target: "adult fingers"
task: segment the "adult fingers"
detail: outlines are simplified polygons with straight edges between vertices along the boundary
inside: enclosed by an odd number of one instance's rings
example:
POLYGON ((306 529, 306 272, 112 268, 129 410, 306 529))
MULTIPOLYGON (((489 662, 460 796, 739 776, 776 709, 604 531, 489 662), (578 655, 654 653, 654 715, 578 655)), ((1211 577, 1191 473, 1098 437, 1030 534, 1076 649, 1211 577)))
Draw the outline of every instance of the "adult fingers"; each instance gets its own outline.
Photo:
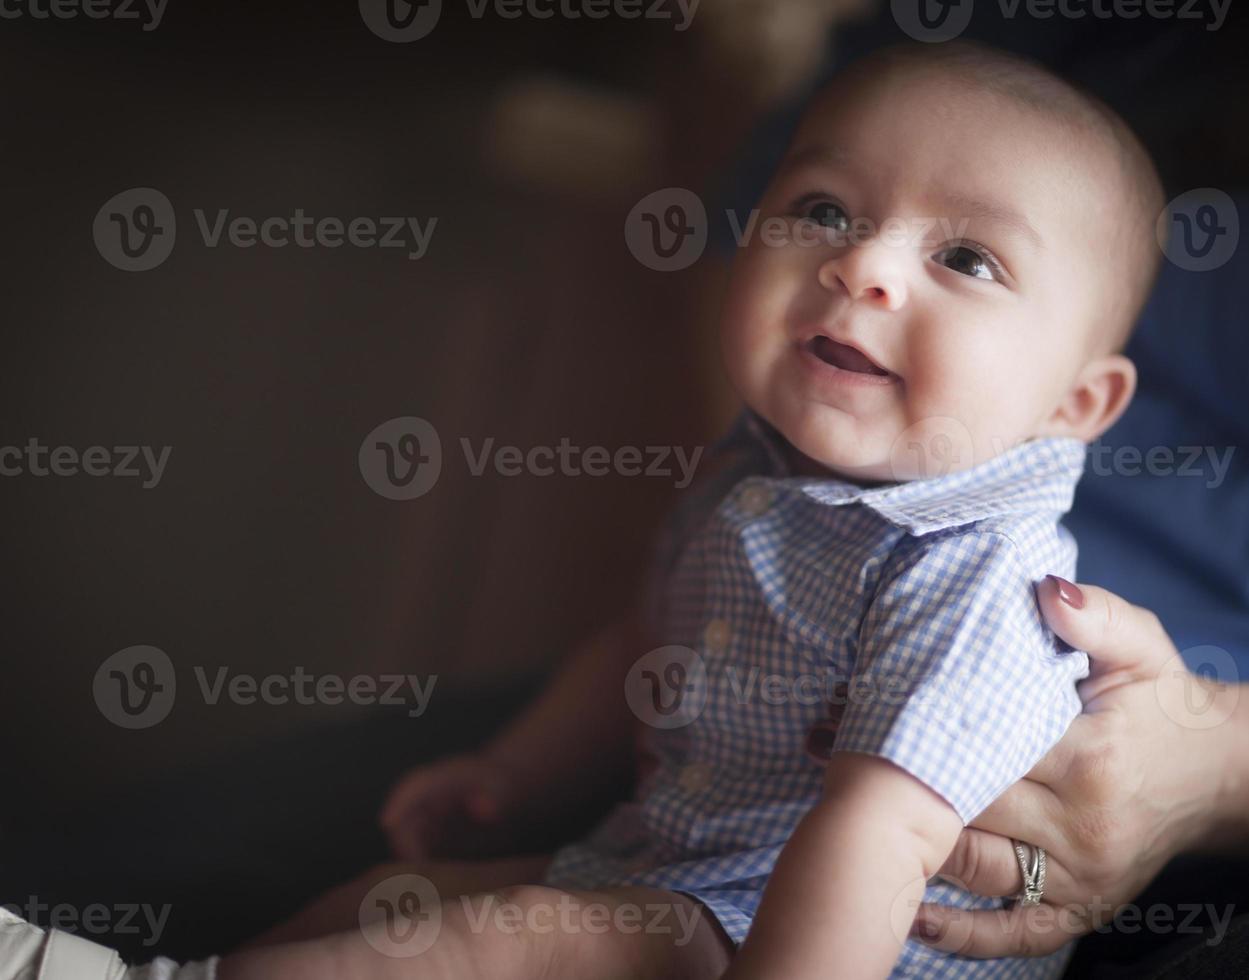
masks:
POLYGON ((1056 906, 1043 903, 1035 906, 1016 905, 1008 909, 963 910, 946 906, 924 904, 919 908, 911 935, 938 949, 975 958, 1030 957, 1048 955, 1089 930, 1086 912, 1078 906, 1056 906))
MULTIPOLYGON (((1023 874, 1012 842, 1003 836, 968 827, 963 830, 949 856, 938 873, 939 877, 980 896, 991 897, 1014 897, 1023 890, 1023 874)), ((1044 889, 1047 900, 1056 903, 1075 901, 1082 897, 1076 891, 1072 877, 1057 860, 1047 855, 1046 883, 1044 889)))
POLYGON ((1091 676, 1123 671, 1138 677, 1154 677, 1163 665, 1176 655, 1175 647, 1155 614, 1149 610, 1133 605, 1115 594, 1095 586, 1074 584, 1051 574, 1037 584, 1036 591, 1042 615, 1055 633, 1074 648, 1088 652, 1093 662, 1091 676))

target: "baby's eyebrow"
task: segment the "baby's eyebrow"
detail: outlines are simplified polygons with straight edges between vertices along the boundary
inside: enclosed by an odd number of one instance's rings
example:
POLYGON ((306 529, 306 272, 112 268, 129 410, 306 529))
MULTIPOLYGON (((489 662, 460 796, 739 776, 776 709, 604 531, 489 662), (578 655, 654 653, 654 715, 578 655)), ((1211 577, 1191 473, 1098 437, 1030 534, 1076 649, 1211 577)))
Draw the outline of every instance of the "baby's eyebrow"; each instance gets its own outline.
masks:
POLYGON ((779 172, 784 173, 813 164, 839 164, 843 165, 848 162, 850 155, 841 147, 821 143, 809 144, 786 155, 782 160, 778 168, 779 172))
POLYGON ((1040 235, 1021 213, 1002 203, 989 200, 979 200, 967 197, 956 192, 945 192, 942 197, 950 213, 962 217, 979 219, 999 224, 1030 242, 1038 250, 1044 249, 1044 243, 1040 235))

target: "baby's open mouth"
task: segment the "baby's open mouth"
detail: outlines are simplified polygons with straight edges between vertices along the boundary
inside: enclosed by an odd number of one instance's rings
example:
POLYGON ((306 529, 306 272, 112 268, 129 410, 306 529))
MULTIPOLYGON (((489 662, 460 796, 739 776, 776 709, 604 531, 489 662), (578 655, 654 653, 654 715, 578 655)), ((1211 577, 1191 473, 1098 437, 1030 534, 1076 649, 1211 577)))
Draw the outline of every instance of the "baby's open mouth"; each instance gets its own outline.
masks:
POLYGON ((826 363, 847 371, 885 377, 889 376, 890 372, 878 366, 865 355, 853 347, 840 343, 825 335, 817 335, 808 342, 807 347, 813 354, 826 363))

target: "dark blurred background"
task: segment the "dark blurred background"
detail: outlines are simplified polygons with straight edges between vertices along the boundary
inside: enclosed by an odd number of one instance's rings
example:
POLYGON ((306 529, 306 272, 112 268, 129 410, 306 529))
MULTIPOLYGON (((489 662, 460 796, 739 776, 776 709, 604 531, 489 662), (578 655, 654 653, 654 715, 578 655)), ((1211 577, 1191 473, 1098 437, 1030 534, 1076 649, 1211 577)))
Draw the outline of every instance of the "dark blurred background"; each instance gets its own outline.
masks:
MULTIPOLYGON (((713 343, 716 304, 729 259, 717 213, 750 208, 805 93, 837 62, 901 34, 886 5, 868 0, 703 0, 685 31, 675 3, 668 19, 509 18, 446 0, 436 30, 414 43, 391 43, 370 32, 355 3, 170 1, 154 30, 134 21, 20 17, 0 21, 0 77, 5 95, 3 345, 0 349, 0 445, 172 447, 160 484, 144 490, 139 479, 18 475, 2 478, 4 791, 0 791, 0 902, 154 902, 173 906, 161 953, 196 956, 231 945, 383 852, 371 822, 387 784, 406 765, 481 741, 529 695, 560 657, 627 602, 646 559, 648 535, 676 494, 671 479, 471 476, 458 440, 520 445, 707 446, 733 412, 713 343), (418 720, 382 707, 207 704, 195 692, 194 666, 255 674, 437 674, 430 710, 418 720), (193 211, 235 216, 436 217, 428 253, 414 262, 403 249, 204 246, 193 211), (622 227, 640 197, 665 186, 691 187, 709 204, 713 248, 684 271, 657 273, 631 255, 622 227), (110 723, 93 699, 93 677, 110 654, 141 643, 165 650, 178 672, 178 704, 158 727, 132 732, 110 723), (356 462, 362 439, 399 415, 427 418, 440 432, 445 460, 438 484, 419 500, 391 501, 372 491, 356 462), (151 272, 123 272, 104 260, 91 235, 96 213, 113 195, 138 186, 161 190, 177 212, 177 245, 151 272)), ((1108 99, 1147 140, 1172 194, 1194 186, 1243 187, 1248 167, 1244 12, 1211 31, 1209 20, 1006 18, 983 2, 967 33, 1040 58, 1108 99)), ((113 944, 142 959, 155 952, 121 936, 113 944)))

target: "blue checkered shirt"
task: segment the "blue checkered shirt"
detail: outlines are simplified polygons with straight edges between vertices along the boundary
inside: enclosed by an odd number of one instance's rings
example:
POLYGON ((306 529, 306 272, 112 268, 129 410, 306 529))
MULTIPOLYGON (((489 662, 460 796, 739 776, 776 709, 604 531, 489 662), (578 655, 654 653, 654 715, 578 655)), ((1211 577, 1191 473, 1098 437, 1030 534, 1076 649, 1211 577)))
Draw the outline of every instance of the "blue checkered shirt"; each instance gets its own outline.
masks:
MULTIPOLYGON (((778 433, 747 412, 716 453, 721 469, 677 512, 653 576, 651 619, 662 654, 649 654, 651 680, 666 675, 653 660, 677 650, 682 688, 676 723, 641 713, 642 748, 651 762, 633 802, 619 806, 584 840, 558 850, 545 881, 562 886, 646 885, 686 893, 706 905, 736 944, 744 940, 777 857, 800 820, 821 796, 823 773, 803 752, 807 732, 837 700, 844 706, 834 748, 886 757, 940 794, 967 823, 1041 759, 1082 709, 1074 684, 1088 673, 1088 657, 1058 641, 1039 616, 1032 586, 1049 572, 1074 579, 1076 547, 1058 519, 1068 510, 1086 458, 1083 442, 1053 438, 1028 441, 972 468, 924 480, 867 488, 836 479, 791 476, 778 433)), ((1046 958, 978 960, 945 954, 911 940, 895 965, 892 977, 1053 978, 1063 973, 1071 945, 1046 958)), ((1003 903, 933 879, 924 900, 968 909, 1001 908, 1003 903)))

